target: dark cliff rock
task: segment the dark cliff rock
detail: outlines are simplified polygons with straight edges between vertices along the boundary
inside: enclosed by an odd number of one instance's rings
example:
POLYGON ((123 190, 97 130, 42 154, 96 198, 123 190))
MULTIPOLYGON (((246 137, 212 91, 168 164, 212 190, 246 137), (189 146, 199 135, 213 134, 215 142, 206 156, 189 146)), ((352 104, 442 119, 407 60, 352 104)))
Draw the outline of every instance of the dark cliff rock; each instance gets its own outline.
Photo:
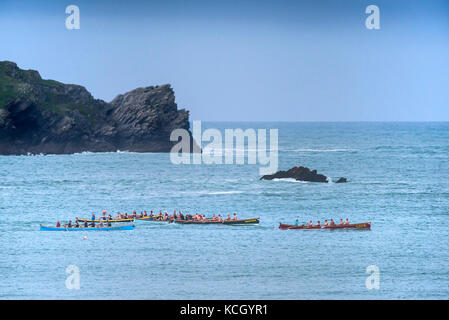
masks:
POLYGON ((169 85, 153 86, 137 89, 118 96, 110 103, 96 99, 82 86, 66 84, 51 80, 43 80, 37 71, 20 69, 14 62, 0 62, 0 154, 26 154, 30 153, 61 154, 89 151, 98 152, 125 150, 139 152, 169 152, 174 143, 169 139, 171 131, 178 128, 189 130, 189 112, 183 109, 178 110, 173 90, 169 85))
MULTIPOLYGON (((294 179, 298 181, 319 182, 325 183, 329 182, 328 178, 324 175, 317 173, 317 170, 311 170, 308 168, 301 166, 296 166, 286 171, 279 171, 274 174, 270 175, 265 175, 260 178, 260 180, 286 179, 294 179)), ((346 178, 341 178, 336 182, 346 182, 346 178)))

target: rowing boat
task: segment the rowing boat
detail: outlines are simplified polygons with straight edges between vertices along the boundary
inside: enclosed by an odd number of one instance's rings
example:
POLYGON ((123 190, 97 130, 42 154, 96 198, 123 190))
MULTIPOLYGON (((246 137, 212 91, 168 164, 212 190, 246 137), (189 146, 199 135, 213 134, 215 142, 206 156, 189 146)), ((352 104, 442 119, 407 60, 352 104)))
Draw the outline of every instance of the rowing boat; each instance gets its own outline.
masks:
POLYGON ((328 226, 324 226, 323 229, 353 229, 366 230, 370 230, 371 226, 371 222, 365 222, 367 223, 362 223, 343 225, 338 225, 328 226))
POLYGON ((321 226, 317 226, 315 225, 311 226, 307 225, 292 225, 284 224, 280 223, 279 229, 313 229, 321 229, 321 226))
POLYGON ((252 225, 259 224, 259 222, 260 218, 252 218, 248 219, 232 220, 225 220, 224 219, 223 224, 228 225, 252 225))
POLYGON ((285 230, 294 229, 329 229, 333 230, 338 229, 349 229, 366 230, 370 230, 371 226, 371 222, 366 222, 368 223, 361 223, 344 225, 324 226, 318 226, 298 225, 299 226, 284 224, 280 223, 279 229, 285 230))
POLYGON ((202 225, 206 224, 227 225, 254 225, 259 224, 259 222, 260 218, 248 218, 250 219, 230 220, 217 221, 211 220, 202 221, 194 220, 177 220, 173 221, 176 223, 185 224, 195 224, 202 225))
MULTIPOLYGON (((134 218, 129 218, 127 219, 111 219, 108 221, 112 223, 119 222, 125 222, 123 223, 129 222, 133 222, 134 220, 134 218)), ((91 223, 92 221, 91 219, 82 219, 78 218, 77 221, 82 222, 86 222, 91 223)), ((106 222, 109 220, 107 219, 97 219, 93 221, 96 222, 96 223, 100 222, 106 222)))
POLYGON ((134 219, 143 221, 156 222, 169 222, 168 220, 152 219, 151 220, 149 216, 145 216, 147 217, 137 217, 134 219))
POLYGON ((98 227, 77 227, 79 228, 72 227, 70 228, 66 227, 62 227, 50 226, 40 225, 40 231, 103 231, 124 230, 133 230, 134 228, 134 224, 130 224, 126 225, 118 225, 112 226, 98 227))
POLYGON ((208 220, 204 221, 194 220, 174 220, 175 223, 184 224, 198 224, 202 225, 207 224, 223 224, 223 222, 221 221, 214 221, 208 220))

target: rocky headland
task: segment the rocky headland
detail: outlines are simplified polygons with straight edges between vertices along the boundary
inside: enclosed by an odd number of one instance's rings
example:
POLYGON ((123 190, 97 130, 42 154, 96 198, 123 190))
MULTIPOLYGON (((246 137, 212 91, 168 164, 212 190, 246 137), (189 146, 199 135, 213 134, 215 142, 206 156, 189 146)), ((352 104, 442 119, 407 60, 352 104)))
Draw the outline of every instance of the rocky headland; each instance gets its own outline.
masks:
POLYGON ((178 109, 173 90, 169 84, 139 88, 118 96, 109 103, 95 98, 82 86, 71 84, 65 84, 52 80, 44 80, 37 71, 20 69, 14 62, 4 61, 0 63, 0 154, 7 155, 38 154, 68 154, 86 151, 95 152, 114 152, 118 150, 138 152, 168 152, 175 143, 170 141, 170 133, 177 128, 189 130, 189 112, 184 109, 178 109))

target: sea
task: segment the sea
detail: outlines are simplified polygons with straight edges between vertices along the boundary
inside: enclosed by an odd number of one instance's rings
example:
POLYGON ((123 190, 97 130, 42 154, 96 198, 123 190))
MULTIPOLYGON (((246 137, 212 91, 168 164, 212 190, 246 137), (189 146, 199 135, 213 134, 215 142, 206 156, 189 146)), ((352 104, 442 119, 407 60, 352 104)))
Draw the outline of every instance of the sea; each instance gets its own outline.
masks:
POLYGON ((396 122, 205 122, 204 128, 229 129, 278 129, 278 170, 286 170, 296 165, 305 166, 329 177, 330 183, 299 182, 292 180, 260 181, 260 164, 173 164, 168 153, 137 153, 122 151, 110 153, 83 153, 67 155, 0 156, 0 299, 332 299, 449 299, 449 122, 414 123, 396 122), (49 225, 99 214, 104 210, 114 215, 118 212, 159 211, 224 215, 236 213, 239 218, 260 217, 260 224, 255 226, 180 225, 137 221, 133 231, 40 232, 40 224, 49 225), (347 218, 352 222, 372 222, 371 230, 279 230, 279 223, 322 221, 333 218, 336 222, 347 218), (340 177, 347 177, 348 183, 334 183, 340 177))

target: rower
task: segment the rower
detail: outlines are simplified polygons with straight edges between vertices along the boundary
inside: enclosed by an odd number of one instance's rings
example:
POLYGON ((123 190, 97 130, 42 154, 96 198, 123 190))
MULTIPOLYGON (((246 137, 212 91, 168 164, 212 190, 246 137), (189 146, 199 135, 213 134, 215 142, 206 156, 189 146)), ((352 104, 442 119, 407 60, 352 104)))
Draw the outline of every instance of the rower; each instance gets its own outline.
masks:
POLYGON ((67 227, 70 228, 72 227, 72 223, 70 219, 68 223, 67 222, 67 227))
POLYGON ((231 219, 230 214, 227 214, 227 221, 230 221, 231 219))
POLYGON ((335 221, 334 223, 333 219, 331 219, 330 224, 330 226, 335 226, 335 221))
POLYGON ((78 220, 76 220, 74 227, 77 228, 81 227, 80 226, 78 220))
POLYGON ((237 220, 237 216, 235 212, 233 215, 233 220, 237 220))
POLYGON ((103 223, 102 220, 100 220, 99 227, 103 227, 103 223))
POLYGON ((87 228, 89 226, 87 221, 84 222, 84 227, 87 228))
POLYGON ((309 225, 309 226, 313 226, 313 224, 312 220, 310 220, 309 225))
POLYGON ((222 218, 220 214, 218 216, 218 221, 221 222, 222 220, 222 218))
POLYGON ((326 219, 324 225, 325 227, 328 226, 328 221, 326 219))
POLYGON ((213 214, 212 219, 212 221, 216 221, 216 217, 215 214, 213 214))
POLYGON ((56 224, 56 227, 60 227, 60 221, 58 220, 56 224))
POLYGON ((349 221, 347 217, 345 224, 348 225, 349 225, 349 221))
POLYGON ((294 224, 295 226, 299 226, 299 222, 297 218, 294 224))
POLYGON ((95 215, 93 212, 91 219, 93 222, 95 219, 95 215))
POLYGON ((340 219, 340 225, 344 225, 344 223, 343 219, 340 219))
POLYGON ((316 226, 320 226, 321 227, 320 221, 318 221, 316 225, 316 226))
POLYGON ((107 226, 110 227, 111 227, 111 223, 110 220, 107 220, 107 226))

